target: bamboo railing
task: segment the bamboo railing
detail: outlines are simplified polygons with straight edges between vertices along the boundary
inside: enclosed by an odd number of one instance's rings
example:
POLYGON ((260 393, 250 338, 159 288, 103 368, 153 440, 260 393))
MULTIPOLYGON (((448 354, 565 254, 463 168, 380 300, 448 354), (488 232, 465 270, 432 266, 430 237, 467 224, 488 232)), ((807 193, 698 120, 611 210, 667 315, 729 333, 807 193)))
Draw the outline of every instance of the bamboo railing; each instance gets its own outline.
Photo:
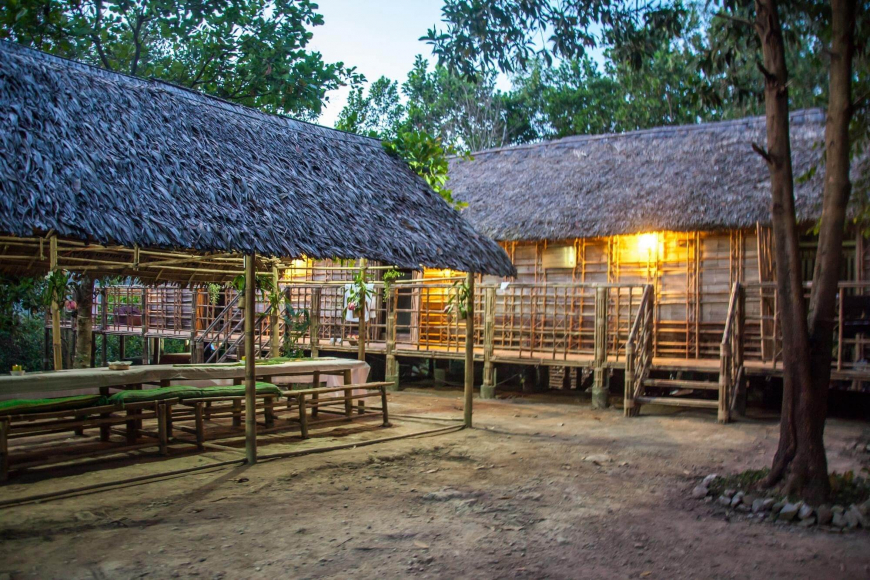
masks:
POLYGON ((735 282, 732 287, 725 327, 720 345, 720 359, 718 406, 718 422, 723 423, 729 422, 744 371, 745 298, 744 289, 740 282, 735 282))
MULTIPOLYGON (((768 363, 775 369, 782 366, 782 327, 778 312, 778 294, 775 282, 747 283, 743 286, 744 305, 741 313, 745 321, 744 335, 740 338, 745 352, 744 360, 768 363)), ((833 370, 847 374, 854 371, 870 371, 867 361, 870 356, 870 336, 859 332, 853 337, 849 337, 841 321, 844 320, 846 298, 858 296, 870 296, 870 281, 840 281, 838 297, 834 318, 835 325, 834 348, 832 366, 833 370)), ((804 283, 805 300, 809 300, 812 283, 804 283)))
POLYGON ((653 356, 652 348, 653 342, 654 288, 646 285, 632 327, 626 341, 626 360, 624 393, 624 413, 626 417, 636 416, 639 411, 634 400, 642 394, 643 384, 650 372, 653 356))

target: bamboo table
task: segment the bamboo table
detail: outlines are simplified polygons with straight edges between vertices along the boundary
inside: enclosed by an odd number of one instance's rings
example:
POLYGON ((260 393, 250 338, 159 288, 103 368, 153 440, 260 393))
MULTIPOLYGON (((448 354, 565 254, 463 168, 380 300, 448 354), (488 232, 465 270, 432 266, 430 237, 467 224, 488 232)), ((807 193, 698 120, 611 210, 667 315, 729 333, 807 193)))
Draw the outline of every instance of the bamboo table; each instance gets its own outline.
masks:
MULTIPOLYGON (((107 393, 109 389, 139 388, 143 385, 168 385, 172 382, 230 379, 241 382, 244 378, 245 366, 235 363, 224 363, 207 365, 149 365, 135 366, 123 371, 113 371, 106 367, 29 373, 22 376, 0 376, 0 399, 19 398, 41 398, 80 394, 107 393)), ((256 378, 263 378, 298 376, 313 376, 318 383, 320 375, 341 375, 346 383, 366 383, 370 366, 364 362, 350 359, 328 358, 316 358, 271 365, 257 365, 256 378)))

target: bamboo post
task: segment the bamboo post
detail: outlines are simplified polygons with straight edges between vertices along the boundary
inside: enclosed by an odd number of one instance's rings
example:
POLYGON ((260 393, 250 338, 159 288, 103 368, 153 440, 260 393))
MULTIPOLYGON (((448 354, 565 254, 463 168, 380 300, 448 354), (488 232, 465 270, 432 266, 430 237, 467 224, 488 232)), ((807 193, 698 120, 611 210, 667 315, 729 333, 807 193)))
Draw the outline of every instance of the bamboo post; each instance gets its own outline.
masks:
POLYGON ((308 439, 308 428, 306 410, 305 396, 301 394, 297 396, 300 428, 300 434, 302 439, 308 439))
MULTIPOLYGON (((733 354, 735 359, 735 368, 738 369, 738 376, 740 376, 739 370, 743 367, 745 358, 745 289, 742 284, 738 286, 737 307, 737 312, 735 328, 735 342, 736 350, 733 354)), ((738 384, 734 386, 738 391, 737 411, 738 415, 745 416, 746 397, 745 380, 740 377, 738 384)))
MULTIPOLYGON (((280 306, 277 306, 271 310, 269 319, 270 331, 270 350, 269 354, 270 358, 275 358, 279 356, 281 346, 280 342, 279 323, 279 312, 280 306)), ((273 264, 272 269, 272 278, 275 292, 279 294, 279 276, 277 266, 273 264)))
POLYGON ((468 296, 466 308, 465 364, 464 391, 464 423, 467 428, 472 428, 474 367, 473 368, 474 356, 473 350, 474 342, 473 338, 474 328, 474 274, 470 272, 467 275, 468 296))
MULTIPOLYGON (((55 296, 52 295, 51 308, 52 342, 53 362, 53 366, 54 370, 61 370, 63 367, 62 358, 62 344, 60 322, 60 306, 57 301, 55 296)), ((57 240, 56 236, 51 236, 50 241, 50 263, 52 271, 57 271, 58 267, 57 262, 57 240)))
POLYGON ((484 312, 484 360, 483 381, 480 392, 480 399, 491 399, 495 398, 494 370, 494 365, 492 361, 493 354, 494 330, 496 287, 488 287, 485 289, 484 312))
POLYGON ((142 363, 146 365, 150 364, 150 346, 147 334, 148 330, 148 287, 142 289, 142 339, 143 343, 142 350, 142 363))
POLYGON ((395 356, 396 338, 396 320, 397 316, 396 307, 396 288, 391 286, 386 297, 386 345, 385 349, 386 357, 386 364, 385 381, 392 383, 389 390, 399 391, 399 377, 397 361, 395 356))
POLYGON ((314 287, 311 291, 309 325, 310 347, 311 357, 316 358, 319 354, 319 339, 320 319, 321 287, 314 287))
POLYGON ((254 325, 256 314, 255 296, 256 295, 255 254, 245 255, 245 289, 243 298, 245 303, 244 324, 245 364, 245 422, 246 458, 249 465, 256 463, 257 456, 256 427, 256 405, 255 364, 256 354, 254 350, 254 325))
POLYGON ((720 344, 720 369, 718 399, 718 412, 717 417, 719 422, 723 424, 729 422, 729 407, 728 396, 730 389, 730 365, 731 351, 730 346, 726 343, 720 344))
POLYGON ((596 288, 595 303, 594 349, 592 399, 592 409, 602 409, 607 407, 609 394, 606 382, 605 370, 607 343, 607 294, 608 290, 605 286, 596 288))
MULTIPOLYGON (((365 289, 358 305, 358 360, 365 362, 366 346, 366 335, 367 331, 366 316, 367 315, 366 308, 365 289)), ((363 289, 367 288, 366 285, 366 268, 367 260, 364 258, 360 258, 359 263, 360 264, 361 278, 364 284, 363 289)))
POLYGON ((390 427, 391 423, 389 421, 388 406, 387 391, 385 386, 379 387, 381 397, 382 415, 383 423, 381 424, 385 427, 390 427))
POLYGON ((624 416, 629 417, 633 415, 634 401, 634 385, 635 379, 634 356, 634 345, 631 341, 626 344, 626 358, 625 363, 626 365, 624 379, 624 416))
POLYGON ((107 332, 108 322, 108 293, 106 287, 101 287, 100 291, 101 307, 101 329, 102 333, 101 348, 101 358, 102 366, 108 366, 108 345, 107 340, 108 336, 107 332))

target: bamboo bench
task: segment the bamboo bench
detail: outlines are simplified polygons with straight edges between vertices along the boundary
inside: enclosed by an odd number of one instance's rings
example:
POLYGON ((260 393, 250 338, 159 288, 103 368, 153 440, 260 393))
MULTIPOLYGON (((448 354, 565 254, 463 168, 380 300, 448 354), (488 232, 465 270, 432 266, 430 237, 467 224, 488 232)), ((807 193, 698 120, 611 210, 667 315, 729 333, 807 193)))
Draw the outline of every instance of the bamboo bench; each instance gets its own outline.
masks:
POLYGON ((0 415, 0 481, 5 481, 11 468, 21 469, 64 462, 71 460, 129 451, 158 446, 162 455, 166 454, 168 441, 165 408, 162 403, 175 401, 171 400, 141 402, 122 404, 115 403, 52 411, 21 413, 9 413, 0 415), (73 445, 52 446, 48 448, 20 452, 21 457, 13 463, 8 441, 66 432, 82 435, 86 429, 99 429, 101 442, 110 443, 110 436, 117 426, 125 427, 120 433, 125 436, 125 442, 97 449, 69 450, 73 445), (142 421, 157 419, 157 431, 143 430, 142 421), (149 442, 138 442, 141 435, 149 438, 149 442))
POLYGON ((388 411, 387 394, 386 387, 393 384, 389 382, 371 382, 368 383, 285 391, 281 394, 287 398, 287 411, 297 408, 299 426, 302 438, 308 438, 309 429, 314 426, 341 421, 353 420, 354 401, 360 403, 357 407, 358 416, 367 414, 364 404, 365 399, 376 397, 381 397, 381 413, 384 427, 390 427, 388 411), (318 419, 320 413, 338 416, 332 419, 318 419), (327 397, 321 398, 321 396, 333 393, 343 393, 343 396, 327 397), (353 395, 354 390, 368 391, 361 394, 353 395), (342 410, 336 411, 332 407, 341 406, 342 410), (308 416, 310 410, 310 421, 308 416))

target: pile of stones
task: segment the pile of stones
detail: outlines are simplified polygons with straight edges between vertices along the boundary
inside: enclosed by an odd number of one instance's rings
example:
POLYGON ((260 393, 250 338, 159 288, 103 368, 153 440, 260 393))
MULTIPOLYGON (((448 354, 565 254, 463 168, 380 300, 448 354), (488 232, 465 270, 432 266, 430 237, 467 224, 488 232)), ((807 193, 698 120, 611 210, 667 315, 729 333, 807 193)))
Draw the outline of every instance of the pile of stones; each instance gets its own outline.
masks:
POLYGON ((835 529, 853 530, 859 528, 870 530, 870 499, 858 505, 852 504, 847 507, 840 505, 821 505, 815 508, 801 501, 793 502, 783 499, 762 496, 734 489, 726 489, 717 499, 709 488, 719 475, 711 474, 692 490, 691 495, 694 499, 703 500, 709 503, 713 503, 730 511, 744 514, 748 518, 763 521, 788 523, 804 527, 825 526, 835 529))

